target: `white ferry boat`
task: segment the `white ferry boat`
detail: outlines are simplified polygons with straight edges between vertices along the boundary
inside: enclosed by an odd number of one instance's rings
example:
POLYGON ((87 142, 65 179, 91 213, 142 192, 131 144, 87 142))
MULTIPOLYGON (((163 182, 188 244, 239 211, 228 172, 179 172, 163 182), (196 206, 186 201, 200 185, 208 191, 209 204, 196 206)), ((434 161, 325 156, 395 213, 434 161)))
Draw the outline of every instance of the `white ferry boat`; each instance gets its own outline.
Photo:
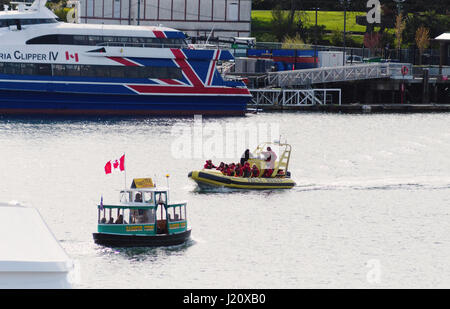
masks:
POLYGON ((164 27, 66 23, 58 21, 57 16, 45 6, 46 0, 36 0, 31 5, 19 4, 15 9, 0 12, 0 114, 125 115, 189 115, 194 114, 243 115, 251 95, 243 81, 226 81, 217 70, 218 63, 234 60, 229 51, 216 49, 195 49, 187 44, 185 34, 177 30, 164 27))

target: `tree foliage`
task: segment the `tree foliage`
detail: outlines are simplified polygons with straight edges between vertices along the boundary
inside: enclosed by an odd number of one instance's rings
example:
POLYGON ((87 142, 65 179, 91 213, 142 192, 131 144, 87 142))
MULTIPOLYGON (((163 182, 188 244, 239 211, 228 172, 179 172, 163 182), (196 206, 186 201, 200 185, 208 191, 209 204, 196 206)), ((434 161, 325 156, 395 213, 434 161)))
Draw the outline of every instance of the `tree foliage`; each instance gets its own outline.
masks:
POLYGON ((402 44, 403 38, 403 31, 404 31, 406 26, 406 22, 404 21, 402 13, 396 16, 395 31, 395 38, 396 36, 395 42, 397 49, 400 49, 402 44))

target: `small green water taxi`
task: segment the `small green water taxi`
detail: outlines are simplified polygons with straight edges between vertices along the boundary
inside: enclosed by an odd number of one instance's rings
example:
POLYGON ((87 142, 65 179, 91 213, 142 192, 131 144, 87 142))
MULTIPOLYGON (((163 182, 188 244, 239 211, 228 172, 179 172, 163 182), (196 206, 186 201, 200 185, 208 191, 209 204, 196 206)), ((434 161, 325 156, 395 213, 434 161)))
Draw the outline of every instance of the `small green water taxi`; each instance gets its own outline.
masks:
POLYGON ((200 189, 223 188, 256 190, 267 189, 291 189, 296 185, 295 181, 291 179, 291 174, 288 170, 291 151, 291 144, 283 143, 279 142, 266 142, 257 146, 247 161, 251 167, 256 166, 259 174, 249 176, 251 177, 233 176, 226 175, 221 171, 215 168, 198 170, 189 172, 188 176, 191 180, 195 181, 200 189), (266 151, 268 147, 275 147, 279 148, 279 156, 272 166, 269 170, 270 175, 264 175, 268 168, 268 163, 266 155, 266 151))
POLYGON ((131 188, 120 191, 120 201, 116 204, 103 204, 103 200, 98 207, 98 229, 97 233, 92 233, 95 243, 106 246, 115 247, 149 247, 178 245, 188 241, 192 230, 188 227, 186 212, 187 202, 169 203, 169 194, 168 189, 160 188, 156 188, 153 184, 151 178, 141 178, 139 179, 134 179, 131 188))

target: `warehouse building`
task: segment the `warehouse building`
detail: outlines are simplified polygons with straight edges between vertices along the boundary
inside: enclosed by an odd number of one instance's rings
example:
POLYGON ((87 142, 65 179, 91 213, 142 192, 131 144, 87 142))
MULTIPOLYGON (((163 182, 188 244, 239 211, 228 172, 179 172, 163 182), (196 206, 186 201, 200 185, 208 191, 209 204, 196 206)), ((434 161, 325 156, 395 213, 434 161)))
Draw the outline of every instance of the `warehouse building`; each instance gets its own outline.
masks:
POLYGON ((250 36, 251 14, 251 0, 79 0, 79 7, 80 9, 79 20, 83 23, 141 25, 161 25, 177 29, 183 31, 190 36, 208 36, 213 30, 213 36, 218 37, 246 37, 250 36))
POLYGON ((446 65, 450 65, 450 32, 446 33, 444 33, 434 39, 440 42, 440 64, 441 66, 446 65))

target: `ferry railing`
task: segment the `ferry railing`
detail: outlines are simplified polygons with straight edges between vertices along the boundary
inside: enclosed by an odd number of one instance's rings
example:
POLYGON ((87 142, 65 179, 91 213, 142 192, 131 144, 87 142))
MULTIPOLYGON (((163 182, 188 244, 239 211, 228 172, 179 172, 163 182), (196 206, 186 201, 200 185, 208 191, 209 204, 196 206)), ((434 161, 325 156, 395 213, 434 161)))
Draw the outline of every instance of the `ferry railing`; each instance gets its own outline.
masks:
POLYGON ((102 43, 97 43, 96 46, 103 47, 105 46, 110 47, 129 47, 152 48, 169 48, 200 49, 204 50, 205 49, 210 50, 225 49, 229 49, 229 46, 223 45, 217 45, 199 44, 195 45, 191 44, 190 45, 184 44, 175 44, 153 43, 140 43, 118 42, 104 42, 102 43))
POLYGON ((95 45, 97 46, 102 47, 130 47, 149 48, 188 48, 188 45, 184 44, 172 44, 152 43, 131 43, 111 42, 107 42, 103 43, 99 43, 95 45))

